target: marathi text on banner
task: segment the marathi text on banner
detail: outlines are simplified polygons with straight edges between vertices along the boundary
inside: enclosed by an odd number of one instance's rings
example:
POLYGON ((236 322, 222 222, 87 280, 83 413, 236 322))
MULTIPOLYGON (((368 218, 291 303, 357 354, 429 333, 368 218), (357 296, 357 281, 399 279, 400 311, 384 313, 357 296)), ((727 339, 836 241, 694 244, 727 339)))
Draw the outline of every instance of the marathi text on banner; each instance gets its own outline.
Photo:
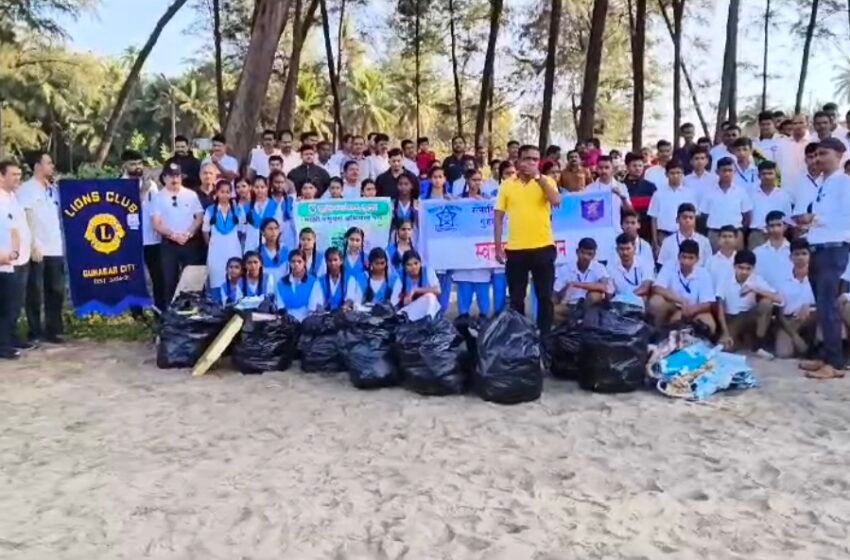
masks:
POLYGON ((88 180, 63 180, 59 182, 60 205, 65 239, 71 297, 77 314, 101 313, 107 315, 119 314, 131 306, 150 307, 151 301, 147 291, 143 261, 139 181, 131 179, 92 179, 88 180))
POLYGON ((390 198, 346 199, 322 199, 296 202, 294 210, 295 227, 298 232, 307 226, 315 231, 317 238, 317 246, 323 249, 332 246, 342 248, 346 231, 352 227, 358 227, 365 232, 365 248, 367 252, 374 247, 386 248, 389 237, 393 207, 390 198))
MULTIPOLYGON (((494 200, 461 199, 457 200, 426 200, 421 204, 419 228, 420 248, 430 266, 438 270, 464 270, 499 267, 493 237, 494 200)), ((563 262, 575 255, 576 245, 581 238, 587 237, 594 238, 599 246, 598 257, 605 258, 613 247, 615 236, 615 217, 610 193, 577 193, 563 195, 560 207, 552 210, 551 218, 558 262, 563 262)), ((510 225, 506 220, 503 241, 508 239, 510 225)))

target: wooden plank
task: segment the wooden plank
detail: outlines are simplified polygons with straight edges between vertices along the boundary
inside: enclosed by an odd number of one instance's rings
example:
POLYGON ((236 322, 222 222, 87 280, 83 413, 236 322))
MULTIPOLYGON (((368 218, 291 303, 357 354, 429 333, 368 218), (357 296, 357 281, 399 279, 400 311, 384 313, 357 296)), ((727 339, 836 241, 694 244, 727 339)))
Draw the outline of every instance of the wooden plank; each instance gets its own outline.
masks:
POLYGON ((243 318, 237 314, 232 317, 204 353, 192 369, 192 375, 196 377, 204 375, 221 356, 233 340, 239 333, 244 322, 243 318))
POLYGON ((203 290, 207 281, 208 272, 206 266, 186 266, 183 271, 174 295, 175 299, 181 292, 199 292, 203 290))

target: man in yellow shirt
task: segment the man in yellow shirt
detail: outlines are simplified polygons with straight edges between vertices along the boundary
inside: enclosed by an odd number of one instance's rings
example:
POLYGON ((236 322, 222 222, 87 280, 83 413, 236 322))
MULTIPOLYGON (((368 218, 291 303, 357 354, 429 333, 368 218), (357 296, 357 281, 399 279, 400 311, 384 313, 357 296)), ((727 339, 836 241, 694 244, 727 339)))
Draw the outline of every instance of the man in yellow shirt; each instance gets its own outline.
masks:
POLYGON ((549 178, 539 173, 540 150, 535 146, 525 145, 520 148, 516 164, 517 176, 506 179, 500 186, 495 208, 494 225, 494 237, 497 261, 504 264, 511 307, 524 315, 528 278, 530 272, 538 304, 537 320, 541 333, 549 332, 553 319, 552 293, 554 281, 556 252, 551 224, 551 208, 559 206, 560 197, 557 185, 549 178), (510 226, 506 247, 502 246, 503 223, 506 213, 509 217, 510 226))

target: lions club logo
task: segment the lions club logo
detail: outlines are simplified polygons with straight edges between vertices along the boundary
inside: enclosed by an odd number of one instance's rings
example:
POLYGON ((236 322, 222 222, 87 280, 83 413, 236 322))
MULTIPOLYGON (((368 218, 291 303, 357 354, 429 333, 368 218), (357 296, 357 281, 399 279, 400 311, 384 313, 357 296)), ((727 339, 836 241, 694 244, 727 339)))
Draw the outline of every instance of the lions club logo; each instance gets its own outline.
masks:
POLYGON ((123 239, 126 235, 124 228, 116 217, 111 214, 98 214, 90 218, 84 237, 91 245, 94 250, 100 253, 107 254, 113 253, 119 249, 123 239))

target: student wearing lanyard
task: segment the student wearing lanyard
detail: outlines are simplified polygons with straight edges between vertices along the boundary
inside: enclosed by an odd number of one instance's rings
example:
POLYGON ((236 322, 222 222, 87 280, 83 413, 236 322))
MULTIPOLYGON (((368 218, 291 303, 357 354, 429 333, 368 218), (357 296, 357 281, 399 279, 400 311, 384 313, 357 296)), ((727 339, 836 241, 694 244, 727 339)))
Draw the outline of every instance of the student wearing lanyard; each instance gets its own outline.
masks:
POLYGON ((694 240, 700 248, 698 265, 702 266, 706 264, 712 253, 711 246, 708 239, 704 236, 696 232, 696 209, 692 203, 682 203, 677 210, 677 218, 678 230, 671 235, 665 238, 658 253, 657 263, 662 266, 678 261, 681 243, 686 240, 694 240))
POLYGON ((694 324, 706 331, 710 337, 716 333, 716 322, 712 314, 715 299, 715 292, 709 273, 702 267, 697 265, 700 255, 700 247, 695 240, 685 240, 680 244, 678 261, 665 264, 653 284, 653 294, 648 303, 648 310, 657 328, 681 321, 694 324))
POLYGON ((806 217, 809 213, 809 207, 815 200, 822 178, 817 155, 819 144, 813 141, 805 147, 805 155, 806 169, 795 178, 789 181, 787 185, 783 184, 782 188, 787 191, 792 201, 793 210, 791 215, 794 221, 796 237, 805 235, 810 224, 806 222, 806 217))
POLYGON ((767 216, 776 211, 782 212, 783 218, 792 214, 792 206, 790 198, 784 189, 777 187, 778 177, 775 163, 771 161, 763 161, 758 165, 759 171, 760 185, 750 192, 753 210, 752 211, 751 227, 747 241, 749 249, 754 251, 767 240, 767 216))
POLYGON ((21 185, 18 194, 18 201, 24 207, 32 236, 32 246, 26 294, 26 312, 29 329, 29 339, 34 342, 43 337, 48 342, 61 344, 63 331, 62 312, 65 290, 65 276, 64 245, 59 214, 59 194, 50 182, 54 171, 54 164, 49 154, 42 152, 37 154, 32 164, 33 178, 21 185), (42 302, 44 309, 44 324, 41 319, 42 302))
POLYGON ((840 277, 847 267, 850 248, 850 178, 841 169, 841 162, 845 149, 844 144, 837 138, 828 138, 821 142, 818 151, 819 165, 824 177, 812 206, 808 239, 813 251, 810 277, 818 308, 818 322, 823 334, 824 352, 823 361, 807 361, 800 364, 801 368, 807 371, 806 375, 815 378, 830 378, 843 377, 844 358, 842 354, 841 324, 838 308, 839 287, 840 277))
POLYGON ((562 322, 579 307, 588 307, 604 300, 609 288, 608 272, 604 266, 596 260, 597 243, 591 238, 583 238, 579 241, 576 253, 576 261, 557 266, 554 288, 555 312, 555 318, 557 322, 562 322))
MULTIPOLYGON (((751 199, 748 192, 734 180, 736 170, 734 161, 730 158, 723 158, 718 164, 717 170, 718 178, 718 184, 704 197, 700 211, 707 215, 708 236, 713 251, 717 251, 720 228, 725 225, 732 225, 738 230, 749 225, 752 207, 751 199)), ((743 237, 739 234, 738 247, 742 246, 743 237)))
POLYGON ((677 212, 681 204, 686 203, 697 204, 696 192, 683 185, 684 175, 682 164, 675 160, 666 163, 666 177, 664 185, 654 192, 648 207, 648 214, 651 219, 651 231, 654 250, 658 251, 665 238, 673 234, 677 229, 677 212))
MULTIPOLYGON (((655 271, 655 254, 652 247, 649 242, 639 236, 640 227, 640 223, 637 212, 633 210, 627 210, 622 212, 621 227, 624 233, 633 238, 635 247, 634 251, 636 260, 643 266, 647 267, 651 270, 655 271)), ((606 263, 615 263, 617 260, 617 246, 616 242, 609 255, 601 255, 600 261, 605 260, 606 263)))
POLYGON ((757 166, 753 160, 753 150, 751 138, 746 137, 736 139, 733 145, 733 151, 735 158, 735 170, 734 183, 744 189, 748 193, 752 191, 758 184, 759 175, 757 166))
POLYGON ((806 358, 815 339, 817 320, 814 295, 809 278, 810 249, 807 239, 794 239, 790 245, 790 260, 792 264, 792 274, 778 288, 783 300, 783 307, 777 314, 778 323, 780 328, 776 336, 775 353, 778 358, 787 359, 795 356, 806 358))
POLYGON ((616 241, 618 260, 607 265, 609 280, 609 292, 612 296, 612 301, 624 303, 644 309, 651 292, 652 284, 654 277, 654 269, 645 262, 637 259, 635 253, 635 237, 627 233, 623 233, 617 237, 616 241))

